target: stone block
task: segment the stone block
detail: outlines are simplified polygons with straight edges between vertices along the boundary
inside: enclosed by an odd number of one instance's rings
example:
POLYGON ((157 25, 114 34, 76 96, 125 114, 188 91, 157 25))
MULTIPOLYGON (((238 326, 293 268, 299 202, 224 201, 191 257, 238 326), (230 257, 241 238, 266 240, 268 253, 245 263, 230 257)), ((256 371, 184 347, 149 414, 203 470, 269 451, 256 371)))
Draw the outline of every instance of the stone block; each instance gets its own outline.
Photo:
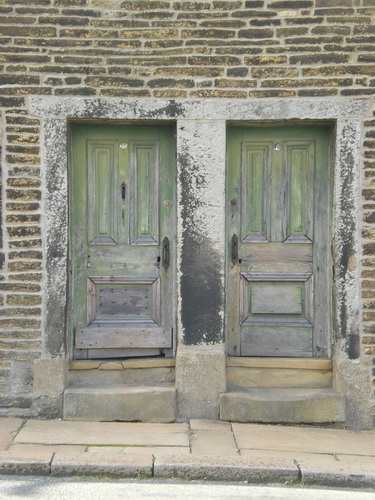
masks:
POLYGON ((51 476, 58 476, 94 475, 103 474, 115 477, 136 477, 140 475, 145 476, 151 476, 152 472, 153 458, 151 454, 135 453, 131 454, 103 453, 102 454, 65 452, 61 451, 56 453, 52 460, 51 469, 51 476))
POLYGON ((318 423, 345 422, 345 401, 344 397, 328 389, 263 389, 234 389, 222 395, 220 403, 220 418, 224 420, 238 422, 292 423, 318 423))
POLYGON ((127 386, 123 385, 93 386, 82 385, 69 387, 64 394, 64 418, 70 420, 87 420, 98 421, 102 420, 113 421, 170 422, 175 421, 176 407, 175 388, 166 386, 127 386))
POLYGON ((33 377, 32 368, 32 363, 13 362, 11 366, 9 377, 9 389, 12 394, 26 394, 32 390, 33 377))
POLYGON ((174 368, 168 367, 130 368, 123 369, 121 364, 116 365, 112 362, 112 369, 110 363, 104 364, 96 369, 88 370, 77 369, 75 370, 69 370, 69 381, 70 385, 83 384, 89 385, 106 384, 106 385, 113 384, 144 385, 151 386, 169 384, 173 383, 175 378, 174 373, 174 368))
POLYGON ((286 368, 260 368, 254 367, 250 368, 238 367, 227 367, 227 382, 228 386, 236 387, 271 388, 279 387, 290 388, 328 388, 332 387, 332 371, 286 368))
POLYGON ((287 481, 298 481, 298 469, 291 459, 287 458, 282 458, 276 461, 264 459, 260 454, 256 457, 231 457, 198 455, 180 455, 160 456, 156 458, 154 465, 154 478, 160 478, 199 479, 218 481, 240 481, 264 483, 271 482, 284 483, 287 481))
POLYGON ((219 402, 220 394, 225 391, 226 386, 225 369, 225 354, 223 345, 212 346, 211 344, 206 346, 180 346, 177 352, 176 365, 177 412, 178 418, 188 419, 190 418, 211 419, 216 420, 219 415, 219 402))
POLYGON ((34 378, 33 395, 34 399, 43 396, 50 398, 56 398, 61 396, 67 384, 68 378, 67 361, 61 358, 54 359, 39 359, 34 361, 34 378))
POLYGON ((32 450, 28 452, 23 451, 20 453, 16 451, 10 450, 0 452, 0 474, 17 475, 41 475, 45 476, 50 474, 50 465, 53 453, 52 450, 44 449, 46 450, 36 451, 32 450))

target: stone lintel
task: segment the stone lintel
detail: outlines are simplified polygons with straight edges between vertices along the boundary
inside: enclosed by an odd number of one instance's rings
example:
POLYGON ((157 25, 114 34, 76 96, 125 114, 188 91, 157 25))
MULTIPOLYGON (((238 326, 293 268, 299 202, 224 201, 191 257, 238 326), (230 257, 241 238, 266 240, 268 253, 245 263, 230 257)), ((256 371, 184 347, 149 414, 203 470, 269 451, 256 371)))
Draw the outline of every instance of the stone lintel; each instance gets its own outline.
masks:
POLYGON ((182 118, 196 120, 268 120, 272 121, 281 120, 299 119, 309 120, 347 118, 359 118, 370 113, 371 99, 327 98, 299 98, 265 99, 176 99, 170 100, 156 99, 120 98, 41 97, 29 97, 31 113, 40 116, 52 116, 72 118, 83 118, 138 120, 174 120, 182 118))

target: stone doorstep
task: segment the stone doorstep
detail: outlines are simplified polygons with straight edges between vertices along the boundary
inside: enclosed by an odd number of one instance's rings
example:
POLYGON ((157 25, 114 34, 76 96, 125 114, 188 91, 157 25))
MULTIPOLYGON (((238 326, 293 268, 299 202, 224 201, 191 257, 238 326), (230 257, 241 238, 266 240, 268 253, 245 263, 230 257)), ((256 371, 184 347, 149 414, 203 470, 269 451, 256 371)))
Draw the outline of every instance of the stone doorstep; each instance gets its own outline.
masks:
POLYGON ((220 418, 225 421, 240 422, 307 424, 335 422, 345 422, 345 398, 330 389, 265 388, 258 389, 252 388, 248 389, 235 387, 230 388, 220 396, 220 418))
POLYGON ((130 368, 124 369, 100 368, 89 370, 82 369, 74 370, 69 370, 69 389, 82 386, 90 387, 101 386, 113 387, 117 385, 128 386, 158 386, 162 385, 167 386, 174 384, 175 378, 175 369, 171 367, 130 368))
POLYGON ((327 389, 332 388, 333 378, 333 363, 331 359, 305 358, 272 358, 228 357, 226 361, 226 368, 227 386, 232 387, 255 388, 303 388, 307 389, 312 388, 327 389))
POLYGON ((174 422, 176 418, 176 391, 172 384, 156 386, 143 386, 115 385, 105 386, 101 385, 79 386, 71 386, 64 391, 64 419, 68 420, 109 421, 118 421, 123 420, 127 421, 156 422, 174 422))
POLYGON ((68 368, 70 370, 115 370, 140 369, 170 367, 175 367, 175 359, 171 358, 162 358, 158 359, 154 358, 150 359, 146 358, 145 359, 141 359, 118 361, 103 361, 87 360, 73 361, 69 363, 68 368))

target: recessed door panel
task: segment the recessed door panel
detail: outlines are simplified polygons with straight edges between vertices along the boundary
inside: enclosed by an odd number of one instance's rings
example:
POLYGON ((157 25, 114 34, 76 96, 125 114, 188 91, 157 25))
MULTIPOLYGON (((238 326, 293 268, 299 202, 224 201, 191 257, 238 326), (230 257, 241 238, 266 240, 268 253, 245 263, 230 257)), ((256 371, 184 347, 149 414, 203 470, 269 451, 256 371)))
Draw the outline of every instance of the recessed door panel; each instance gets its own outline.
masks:
POLYGON ((175 185, 173 130, 169 127, 159 127, 112 125, 76 124, 72 131, 72 147, 70 204, 71 264, 70 330, 73 340, 73 350, 77 358, 92 358, 155 355, 172 348, 173 312, 175 209, 174 197, 175 185), (163 261, 165 240, 169 243, 168 262, 163 261))
POLYGON ((257 356, 324 357, 330 355, 330 315, 329 242, 330 198, 329 150, 329 129, 325 127, 302 127, 234 128, 228 130, 227 218, 228 263, 227 268, 227 329, 228 351, 231 355, 257 356))

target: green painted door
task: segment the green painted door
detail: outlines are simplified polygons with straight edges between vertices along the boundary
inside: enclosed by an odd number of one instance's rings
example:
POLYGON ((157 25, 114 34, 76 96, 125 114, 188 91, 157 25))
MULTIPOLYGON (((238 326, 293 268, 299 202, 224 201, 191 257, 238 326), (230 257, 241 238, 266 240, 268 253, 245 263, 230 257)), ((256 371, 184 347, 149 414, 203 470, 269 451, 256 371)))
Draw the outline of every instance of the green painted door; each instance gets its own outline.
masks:
POLYGON ((119 357, 166 354, 171 355, 173 344, 174 297, 173 293, 175 226, 175 173, 174 132, 171 127, 81 124, 72 126, 72 154, 70 184, 70 242, 71 276, 69 320, 73 351, 76 359, 119 357))
POLYGON ((285 126, 283 127, 233 128, 228 130, 227 219, 227 332, 228 354, 236 356, 295 357, 330 357, 330 305, 331 297, 329 237, 330 233, 330 218, 329 127, 285 126))

